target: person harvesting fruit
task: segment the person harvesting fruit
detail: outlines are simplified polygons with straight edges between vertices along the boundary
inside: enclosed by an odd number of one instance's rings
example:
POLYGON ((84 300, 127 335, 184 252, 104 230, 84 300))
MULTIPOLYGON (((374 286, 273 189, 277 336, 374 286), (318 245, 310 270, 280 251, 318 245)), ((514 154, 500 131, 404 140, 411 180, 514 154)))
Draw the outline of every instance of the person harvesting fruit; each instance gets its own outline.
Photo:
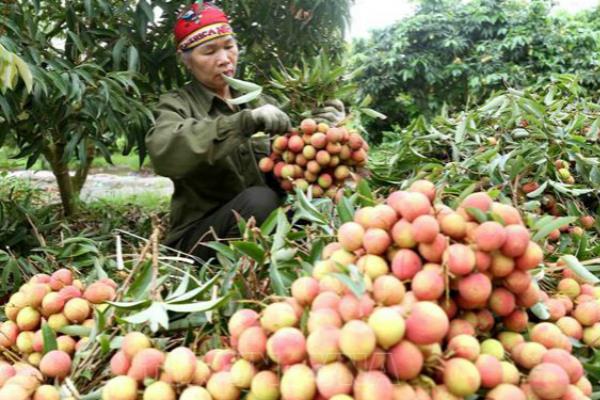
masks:
MULTIPOLYGON (((190 82, 175 92, 162 95, 155 110, 155 123, 146 137, 146 145, 155 173, 172 179, 175 189, 171 201, 170 228, 165 244, 205 259, 212 251, 198 242, 212 239, 215 234, 219 238, 231 238, 239 235, 235 212, 245 219, 252 217, 260 224, 282 203, 282 196, 270 187, 268 179, 260 170, 256 161, 270 152, 268 136, 253 137, 254 133, 281 134, 291 129, 289 117, 285 113, 262 97, 251 104, 235 105, 229 101, 238 95, 223 76, 233 77, 236 72, 239 50, 228 16, 212 3, 197 1, 183 11, 176 20, 174 34, 178 54, 192 78, 190 82)), ((330 106, 316 113, 320 117, 340 117, 339 110, 330 106)))
POLYGON ((211 231, 220 238, 232 237, 238 234, 234 210, 246 219, 252 216, 260 223, 281 203, 280 195, 268 186, 256 160, 260 155, 269 153, 268 137, 263 136, 262 141, 251 137, 257 132, 278 133, 287 131, 290 127, 289 118, 282 110, 260 98, 256 109, 247 104, 237 106, 227 101, 237 96, 222 75, 231 77, 235 75, 239 52, 233 30, 225 13, 210 3, 195 2, 179 15, 174 26, 174 34, 178 54, 192 78, 190 82, 175 92, 162 95, 155 110, 155 123, 146 138, 146 144, 152 164, 157 174, 168 177, 173 181, 175 190, 171 200, 170 229, 166 239, 166 244, 204 259, 211 254, 209 249, 196 243, 206 238, 211 231))

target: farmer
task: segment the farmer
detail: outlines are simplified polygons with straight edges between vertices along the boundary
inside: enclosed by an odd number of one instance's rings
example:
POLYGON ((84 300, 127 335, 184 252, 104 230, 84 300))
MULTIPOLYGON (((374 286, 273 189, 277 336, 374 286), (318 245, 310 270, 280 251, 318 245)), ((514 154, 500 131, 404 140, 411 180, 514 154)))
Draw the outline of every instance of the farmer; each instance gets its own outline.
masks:
MULTIPOLYGON (((192 78, 190 82, 175 92, 161 96, 155 111, 155 124, 146 137, 146 146, 156 173, 168 177, 173 181, 175 190, 171 200, 170 229, 165 244, 207 260, 213 253, 200 242, 240 236, 234 211, 246 220, 253 216, 260 225, 282 202, 283 196, 276 182, 272 182, 258 169, 257 160, 269 153, 269 136, 253 137, 254 133, 280 134, 290 130, 290 120, 282 110, 260 98, 255 106, 245 105, 236 106, 226 101, 240 95, 227 84, 222 75, 235 76, 239 50, 232 28, 225 13, 210 3, 196 2, 182 12, 175 23, 174 31, 178 54, 192 78)), ((338 110, 331 107, 320 111, 323 118, 341 118, 338 110)))

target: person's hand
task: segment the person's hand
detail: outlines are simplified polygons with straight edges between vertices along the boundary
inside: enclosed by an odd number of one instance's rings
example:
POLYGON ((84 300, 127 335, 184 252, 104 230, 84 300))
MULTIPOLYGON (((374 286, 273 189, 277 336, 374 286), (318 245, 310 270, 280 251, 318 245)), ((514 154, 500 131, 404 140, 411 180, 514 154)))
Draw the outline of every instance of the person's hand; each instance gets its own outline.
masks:
POLYGON ((323 107, 316 109, 312 111, 312 117, 317 123, 324 122, 330 125, 336 125, 346 118, 345 108, 343 102, 340 100, 335 99, 333 100, 329 100, 325 102, 323 107))
POLYGON ((253 119, 260 129, 262 129, 266 132, 271 133, 284 133, 290 130, 291 126, 289 117, 283 111, 272 105, 268 104, 257 108, 251 111, 253 119))

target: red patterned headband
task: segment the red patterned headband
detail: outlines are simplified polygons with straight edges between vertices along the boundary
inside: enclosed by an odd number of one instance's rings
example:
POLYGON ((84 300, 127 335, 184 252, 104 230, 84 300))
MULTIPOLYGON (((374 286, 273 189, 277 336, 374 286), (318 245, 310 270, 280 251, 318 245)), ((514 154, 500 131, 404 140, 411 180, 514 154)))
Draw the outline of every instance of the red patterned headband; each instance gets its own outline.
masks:
POLYGON ((219 8, 209 3, 199 2, 195 2, 181 13, 177 19, 174 29, 175 38, 178 50, 188 50, 208 41, 216 38, 233 34, 233 30, 230 25, 227 15, 219 8))

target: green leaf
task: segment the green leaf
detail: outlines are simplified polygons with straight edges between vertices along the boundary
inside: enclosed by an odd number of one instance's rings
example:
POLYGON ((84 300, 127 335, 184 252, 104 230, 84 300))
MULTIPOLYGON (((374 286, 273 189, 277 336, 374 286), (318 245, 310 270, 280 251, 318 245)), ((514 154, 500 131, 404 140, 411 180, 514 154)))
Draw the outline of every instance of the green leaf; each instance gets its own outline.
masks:
POLYGON ((146 299, 147 300, 142 300, 130 302, 119 302, 107 301, 106 303, 120 309, 124 309, 128 310, 139 309, 150 304, 150 300, 146 299))
POLYGON ((582 264, 579 261, 575 256, 571 255, 563 255, 561 258, 566 264, 569 269, 571 270, 579 277, 587 283, 592 284, 600 283, 600 279, 593 274, 582 264))
POLYGON ((455 143, 460 144, 464 141, 468 119, 465 115, 463 115, 460 122, 457 127, 456 129, 455 136, 455 143))
POLYGON ((539 302, 530 308, 534 315, 536 315, 539 319, 543 320, 547 320, 550 318, 550 314, 548 310, 548 309, 544 303, 539 302))
POLYGON ((577 217, 559 217, 540 228, 535 234, 532 239, 532 240, 537 242, 542 240, 546 238, 550 233, 556 229, 558 229, 563 226, 567 225, 577 220, 577 217))
POLYGON ((455 199, 452 204, 452 208, 456 209, 465 198, 471 194, 474 193, 477 188, 477 183, 472 183, 466 188, 462 191, 458 198, 455 199))
POLYGON ((274 293, 280 296, 288 296, 287 290, 285 286, 284 279, 279 270, 278 264, 277 260, 273 259, 269 268, 269 276, 271 281, 271 285, 274 293))
POLYGON ((538 189, 527 194, 527 197, 532 198, 539 196, 544 193, 545 190, 548 185, 548 182, 544 182, 538 189))
POLYGON ((149 324, 152 331, 157 332, 160 326, 167 330, 169 326, 169 320, 165 304, 160 302, 153 302, 150 307, 140 312, 121 319, 129 323, 138 325, 143 324, 149 324))
POLYGON ((49 72, 48 72, 46 76, 50 79, 56 88, 60 91, 63 96, 67 96, 68 94, 68 90, 67 85, 61 76, 57 73, 53 71, 49 72))
POLYGON ((533 228, 534 230, 538 230, 545 226, 549 223, 553 221, 555 218, 555 217, 548 215, 546 215, 539 219, 534 223, 533 228))
POLYGON ((14 61, 20 75, 26 86, 27 92, 31 92, 33 85, 33 77, 28 65, 20 58, 16 57, 14 61))
POLYGON ((279 262, 284 262, 292 260, 297 253, 299 249, 291 248, 282 248, 273 253, 272 257, 279 262))
POLYGON ((498 108, 505 100, 506 99, 506 95, 498 95, 500 96, 493 97, 479 109, 483 112, 488 112, 498 108))
POLYGON ((139 69, 139 53, 136 47, 132 46, 130 46, 128 50, 128 70, 131 71, 136 71, 136 73, 139 69))
POLYGON ((260 90, 245 94, 241 96, 231 99, 227 99, 227 102, 234 105, 238 105, 245 104, 251 102, 255 100, 260 96, 262 92, 262 87, 260 90))
POLYGON ((188 291, 188 288, 190 280, 190 268, 187 268, 185 272, 183 278, 180 283, 176 290, 172 293, 170 295, 167 299, 171 298, 175 298, 184 294, 188 291))
POLYGON ((359 194, 358 201, 364 206, 372 206, 376 205, 375 197, 374 196, 368 183, 365 179, 361 179, 357 186, 357 190, 359 194))
POLYGON ((338 215, 341 223, 351 222, 353 221, 354 209, 349 199, 344 196, 342 196, 336 207, 337 209, 338 215))
POLYGON ((5 65, 0 64, 1 85, 0 86, 3 90, 3 92, 5 88, 12 89, 16 83, 17 73, 18 71, 15 65, 13 60, 16 56, 11 53, 8 54, 9 60, 5 65))
POLYGON ((214 283, 222 276, 219 274, 214 274, 210 279, 201 286, 194 289, 186 292, 177 297, 169 297, 166 301, 170 304, 184 302, 190 300, 199 296, 204 293, 210 288, 214 285, 214 283))
POLYGON ((260 265, 263 263, 265 255, 265 250, 261 248, 258 244, 250 242, 238 241, 234 241, 230 243, 232 246, 243 254, 249 257, 254 260, 260 265))
MULTIPOLYGON (((309 265, 311 265, 315 263, 319 260, 321 259, 322 252, 325 246, 325 243, 323 239, 318 239, 312 243, 309 256, 308 257, 305 261, 309 263, 309 265)), ((311 266, 309 271, 312 272, 312 266, 311 266)))
POLYGON ((218 242, 214 241, 216 242, 211 242, 203 243, 204 246, 210 248, 214 250, 225 257, 230 260, 235 260, 236 256, 233 250, 228 246, 222 243, 218 242))
POLYGON ((204 325, 208 322, 207 317, 205 312, 200 312, 198 313, 192 313, 184 319, 178 320, 170 323, 169 329, 173 331, 191 329, 200 327, 204 325))
POLYGON ((340 273, 332 273, 331 275, 342 282, 345 286, 349 288, 355 296, 360 298, 366 292, 366 288, 363 279, 356 279, 358 280, 353 279, 347 275, 340 273))
POLYGON ((42 326, 43 349, 43 353, 45 354, 51 351, 59 349, 58 347, 55 333, 46 322, 42 326))
POLYGON ((236 105, 244 104, 252 101, 256 99, 262 94, 263 88, 256 84, 249 82, 244 81, 229 77, 223 74, 222 76, 225 80, 232 88, 245 94, 236 98, 232 99, 227 99, 228 103, 236 105))
POLYGON ((238 219, 237 222, 238 229, 240 233, 242 236, 243 238, 246 234, 247 228, 247 221, 240 215, 236 215, 238 219))
POLYGON ((277 223, 277 220, 278 210, 274 210, 268 217, 261 225, 260 227, 261 233, 265 236, 269 236, 275 228, 277 223))
POLYGON ((571 336, 567 336, 569 340, 574 348, 579 349, 585 347, 585 345, 580 341, 571 336))
POLYGON ((488 216, 481 209, 473 207, 468 207, 464 210, 466 210, 468 214, 475 218, 480 224, 485 222, 488 221, 488 216))
POLYGON ((92 0, 84 0, 84 5, 86 12, 86 14, 90 17, 94 17, 94 12, 93 7, 92 0))
POLYGON ((98 340, 97 340, 100 344, 101 349, 101 353, 105 355, 109 353, 111 351, 110 346, 110 338, 107 334, 102 334, 98 336, 98 340))
POLYGON ((103 388, 100 388, 80 397, 80 400, 100 400, 102 396, 102 392, 103 388))
POLYGON ((118 70, 121 66, 121 59, 123 56, 123 50, 125 47, 125 43, 126 45, 128 40, 127 36, 123 36, 118 40, 117 41, 114 46, 112 51, 113 63, 113 67, 118 70))
POLYGON ((69 325, 61 328, 57 331, 59 332, 69 336, 83 337, 87 337, 89 336, 91 332, 91 328, 79 325, 69 325))
POLYGON ((375 118, 383 120, 387 119, 387 117, 386 115, 379 112, 370 108, 360 108, 360 112, 361 112, 372 118, 375 118))
POLYGON ((154 19, 154 15, 151 7, 147 2, 146 0, 140 0, 138 4, 138 7, 142 9, 142 10, 145 14, 148 21, 153 21, 154 19))
POLYGON ((182 313, 186 313, 203 312, 214 309, 218 307, 224 303, 228 296, 224 296, 213 300, 205 301, 183 304, 169 304, 171 303, 164 304, 164 308, 170 311, 182 313))
POLYGON ((284 247, 287 236, 290 230, 290 226, 285 213, 280 207, 277 211, 277 225, 271 250, 271 254, 278 250, 284 247))
POLYGON ((222 75, 225 81, 234 89, 241 92, 246 93, 252 92, 263 88, 261 86, 254 83, 241 80, 230 77, 226 75, 222 75))
POLYGON ((551 181, 549 181, 549 184, 560 193, 569 194, 576 196, 580 196, 586 194, 591 193, 595 191, 595 189, 581 189, 571 188, 566 185, 559 182, 551 181))
POLYGON ((71 39, 77 48, 77 50, 81 53, 83 53, 85 50, 83 44, 78 36, 73 32, 69 30, 68 32, 67 30, 67 34, 71 39))
POLYGON ((135 278, 131 284, 127 292, 127 295, 135 299, 145 299, 145 296, 152 281, 152 266, 150 261, 144 261, 135 278))
POLYGON ((295 190, 297 201, 296 205, 297 205, 296 209, 303 212, 297 214, 300 215, 311 221, 324 225, 328 224, 327 218, 311 203, 305 195, 304 192, 297 188, 295 190))
POLYGON ((494 212, 490 212, 489 214, 492 220, 501 224, 502 225, 506 225, 506 223, 503 217, 499 214, 494 212))

